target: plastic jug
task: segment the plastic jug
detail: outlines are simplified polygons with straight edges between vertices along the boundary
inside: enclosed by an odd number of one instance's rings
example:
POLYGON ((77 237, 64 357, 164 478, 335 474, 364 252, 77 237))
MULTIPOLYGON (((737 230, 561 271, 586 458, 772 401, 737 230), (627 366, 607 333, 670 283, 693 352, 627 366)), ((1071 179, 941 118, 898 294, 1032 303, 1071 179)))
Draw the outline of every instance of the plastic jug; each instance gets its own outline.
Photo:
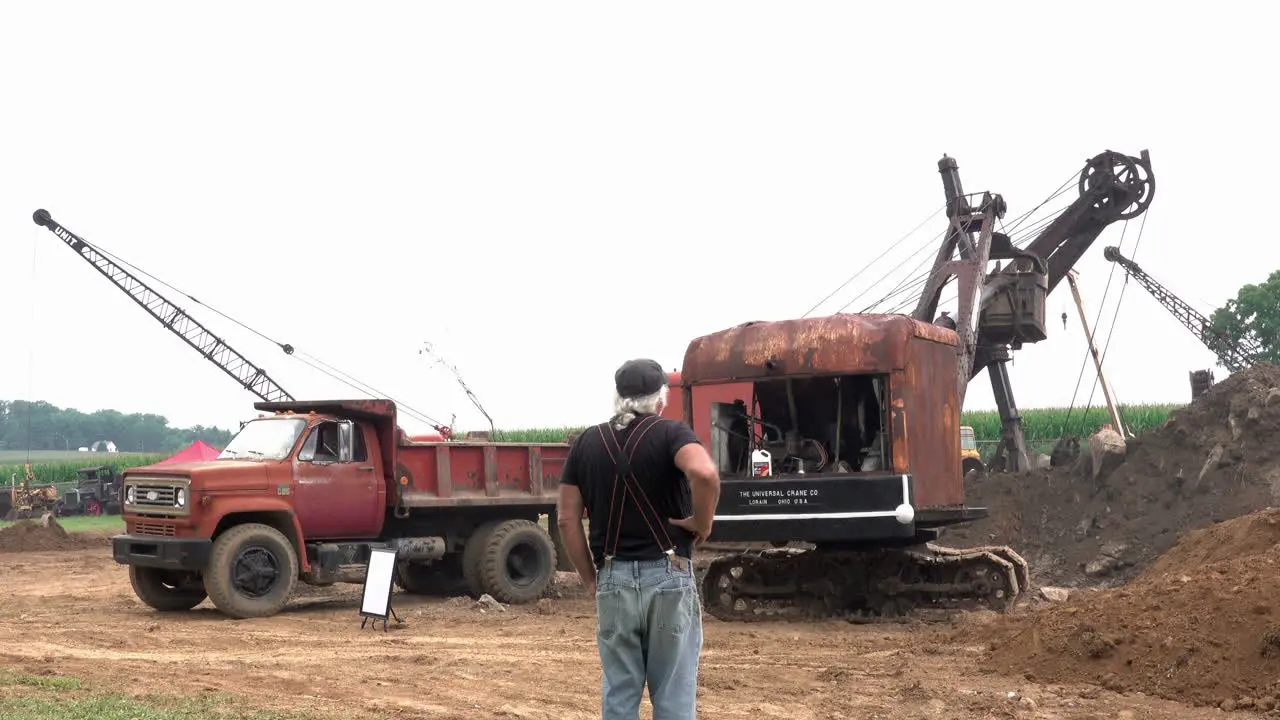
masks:
POLYGON ((773 477, 771 455, 767 450, 758 449, 752 451, 751 458, 751 473, 753 477, 773 477))

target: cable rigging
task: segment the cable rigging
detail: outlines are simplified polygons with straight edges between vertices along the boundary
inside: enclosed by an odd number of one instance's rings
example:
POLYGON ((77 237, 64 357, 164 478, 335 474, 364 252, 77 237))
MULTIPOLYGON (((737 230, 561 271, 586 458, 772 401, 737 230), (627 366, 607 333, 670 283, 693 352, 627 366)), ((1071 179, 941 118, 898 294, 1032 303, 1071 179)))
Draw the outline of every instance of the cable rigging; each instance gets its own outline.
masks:
POLYGON ((945 209, 945 203, 935 210, 911 230, 893 243, 879 255, 862 268, 847 279, 839 286, 808 310, 801 317, 806 317, 841 290, 906 240, 945 209))
MULTIPOLYGON (((1111 325, 1108 330, 1107 338, 1101 355, 1100 364, 1105 364, 1105 360, 1112 338, 1129 278, 1127 273, 1118 297, 1111 325)), ((1144 213, 1142 222, 1139 228, 1138 234, 1131 257, 1135 257, 1142 238, 1148 213, 1144 213)), ((1099 382, 1099 378, 1095 378, 1086 407, 1090 407, 1099 382)), ((1082 416, 1082 432, 1084 419, 1082 416)), ((1117 399, 1117 409, 1119 404, 1117 399)), ((1122 430, 1117 427, 1117 431, 1122 430)))
POLYGON ((315 370, 360 392, 390 399, 408 415, 439 428, 443 425, 430 416, 378 390, 308 353, 295 354, 294 346, 271 337, 211 306, 179 288, 100 246, 86 241, 58 224, 42 209, 33 215, 37 225, 44 225, 140 305, 203 355, 241 383, 244 387, 265 400, 293 399, 262 371, 211 333, 185 311, 171 303, 120 268, 127 268, 183 296, 234 324, 279 347, 283 352, 315 370), (202 347, 188 336, 192 328, 178 329, 173 324, 184 319, 215 341, 207 347, 202 347), (156 305, 169 305, 164 316, 157 312, 156 305), (214 354, 230 356, 229 362, 215 359, 214 354), (253 374, 243 378, 238 375, 247 373, 246 368, 254 370, 253 374), (139 292, 152 297, 147 301, 139 297, 139 292))

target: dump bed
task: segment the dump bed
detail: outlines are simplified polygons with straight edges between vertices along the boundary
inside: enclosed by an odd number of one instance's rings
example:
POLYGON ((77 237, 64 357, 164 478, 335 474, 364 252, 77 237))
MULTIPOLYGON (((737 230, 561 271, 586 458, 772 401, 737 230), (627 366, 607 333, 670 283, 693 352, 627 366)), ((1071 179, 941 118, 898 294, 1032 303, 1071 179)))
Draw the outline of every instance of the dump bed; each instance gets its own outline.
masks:
POLYGON ((402 503, 408 507, 456 506, 495 504, 532 504, 552 506, 556 501, 558 484, 569 449, 566 443, 546 444, 449 441, 445 442, 402 442, 398 446, 397 480, 402 484, 402 503))
POLYGON ((414 442, 398 425, 395 402, 384 399, 257 402, 254 407, 260 411, 301 415, 317 415, 366 423, 373 427, 377 436, 388 505, 400 504, 406 507, 468 506, 501 504, 554 506, 558 493, 557 487, 570 446, 566 443, 512 443, 453 441, 414 442))

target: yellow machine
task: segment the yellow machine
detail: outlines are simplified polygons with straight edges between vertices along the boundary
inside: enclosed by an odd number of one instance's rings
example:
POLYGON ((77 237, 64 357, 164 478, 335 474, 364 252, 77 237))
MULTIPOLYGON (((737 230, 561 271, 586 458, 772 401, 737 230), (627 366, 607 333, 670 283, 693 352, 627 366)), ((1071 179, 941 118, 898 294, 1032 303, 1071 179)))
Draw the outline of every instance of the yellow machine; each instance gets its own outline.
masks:
POLYGON ((3 519, 9 521, 35 518, 55 511, 58 501, 57 489, 52 485, 40 487, 35 486, 36 479, 29 463, 24 467, 24 477, 19 485, 15 476, 12 480, 9 493, 10 497, 10 509, 3 519))
POLYGON ((973 470, 981 475, 985 468, 977 448, 975 434, 973 428, 968 426, 960 426, 960 453, 962 461, 962 472, 966 476, 973 470))

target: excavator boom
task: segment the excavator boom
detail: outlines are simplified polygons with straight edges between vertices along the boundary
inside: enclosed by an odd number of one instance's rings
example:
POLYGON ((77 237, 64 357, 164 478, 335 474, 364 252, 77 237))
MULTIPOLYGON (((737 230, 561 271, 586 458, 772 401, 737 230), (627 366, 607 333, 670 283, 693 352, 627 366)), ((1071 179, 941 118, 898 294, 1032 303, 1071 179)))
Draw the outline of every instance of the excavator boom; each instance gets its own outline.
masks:
POLYGON ((1077 198, 1024 247, 1015 246, 1011 238, 993 228, 1007 210, 1002 196, 984 192, 977 201, 963 190, 955 159, 946 156, 938 163, 948 207, 949 225, 930 275, 912 316, 917 320, 941 324, 955 329, 962 340, 957 348, 960 400, 963 405, 965 387, 980 372, 987 369, 1002 422, 1002 438, 995 454, 997 466, 1009 452, 1011 470, 1020 471, 1029 466, 1025 441, 1007 367, 1013 349, 1046 339, 1045 299, 1067 276, 1106 227, 1115 222, 1132 219, 1145 211, 1153 199, 1155 185, 1147 150, 1136 157, 1108 150, 1090 159, 1079 174, 1077 198), (954 278, 959 286, 958 317, 935 317, 943 288, 954 278), (1012 261, 1005 267, 989 273, 988 261, 1012 261))

